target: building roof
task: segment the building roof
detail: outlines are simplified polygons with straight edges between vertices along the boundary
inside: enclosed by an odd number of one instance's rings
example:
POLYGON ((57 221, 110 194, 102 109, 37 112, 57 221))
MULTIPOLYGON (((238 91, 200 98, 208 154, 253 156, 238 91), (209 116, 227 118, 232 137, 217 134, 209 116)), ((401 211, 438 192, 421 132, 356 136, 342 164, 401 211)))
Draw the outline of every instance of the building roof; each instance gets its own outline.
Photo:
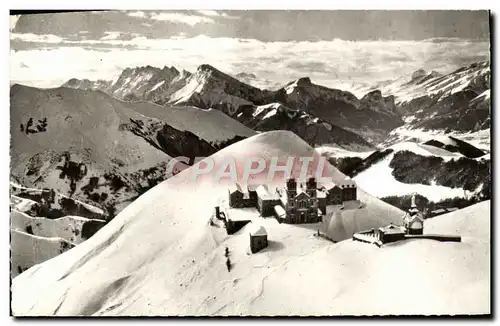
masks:
POLYGON ((379 228, 379 231, 381 231, 387 234, 388 233, 405 233, 405 231, 403 227, 398 225, 391 224, 387 225, 387 226, 379 228))
POLYGON ((323 187, 327 190, 333 189, 333 188, 338 185, 331 180, 330 181, 323 183, 322 184, 323 187))
POLYGON ((275 205, 274 208, 274 210, 277 216, 279 217, 286 216, 286 212, 283 207, 279 205, 275 205))
POLYGON ((403 218, 405 222, 409 224, 416 220, 420 220, 423 224, 424 219, 421 213, 419 212, 415 213, 417 214, 411 215, 409 213, 405 214, 404 218, 403 218))
POLYGON ((273 193, 272 195, 269 191, 267 186, 265 185, 259 185, 256 189, 257 196, 262 199, 265 200, 275 200, 279 199, 279 197, 277 193, 273 193))
POLYGON ((326 198, 326 192, 318 190, 317 189, 316 194, 317 198, 326 198))
POLYGON ((249 184, 247 187, 248 191, 256 191, 256 189, 261 185, 257 184, 249 184))
POLYGON ((351 187, 355 187, 356 185, 354 181, 355 180, 349 179, 351 178, 347 178, 345 179, 340 181, 339 184, 342 187, 347 187, 345 186, 351 187))
POLYGON ((228 189, 231 194, 237 191, 241 192, 241 188, 240 188, 238 183, 234 183, 236 184, 230 184, 228 187, 228 189))
POLYGON ((258 226, 256 225, 251 229, 250 234, 252 236, 267 236, 267 233, 264 227, 262 226, 258 226))
POLYGON ((306 198, 310 198, 310 196, 305 192, 301 192, 297 194, 294 199, 298 199, 306 197, 306 198))

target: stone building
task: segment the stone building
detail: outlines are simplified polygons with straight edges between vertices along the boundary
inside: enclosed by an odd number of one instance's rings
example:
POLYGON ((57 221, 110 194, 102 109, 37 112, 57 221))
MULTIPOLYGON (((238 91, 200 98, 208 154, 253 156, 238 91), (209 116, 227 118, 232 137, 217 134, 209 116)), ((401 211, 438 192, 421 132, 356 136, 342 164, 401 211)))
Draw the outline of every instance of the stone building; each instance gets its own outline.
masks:
POLYGON ((274 206, 280 204, 280 199, 278 193, 274 192, 270 192, 266 185, 261 185, 256 188, 257 203, 257 207, 262 217, 266 217, 274 215, 274 206))
POLYGON ((340 182, 338 186, 342 189, 342 202, 347 201, 356 200, 357 198, 357 189, 356 185, 352 179, 345 179, 340 182))
POLYGON ((280 200, 285 208, 286 214, 285 222, 290 224, 309 223, 314 223, 322 221, 319 212, 319 207, 317 195, 317 184, 315 178, 309 178, 305 184, 298 185, 296 179, 292 178, 288 180, 287 179, 285 191, 282 191, 280 200))
POLYGON ((237 183, 230 186, 228 190, 229 194, 229 206, 235 208, 255 207, 257 203, 257 195, 255 190, 255 186, 250 185, 245 188, 238 183, 237 183))
POLYGON ((378 239, 383 243, 387 243, 394 242, 401 240, 405 238, 406 231, 404 227, 392 224, 387 225, 389 226, 379 228, 377 234, 378 239))
POLYGON ((324 191, 326 195, 326 205, 341 205, 343 201, 342 198, 343 198, 342 193, 342 188, 338 187, 340 186, 332 182, 324 186, 324 191))
POLYGON ((250 233, 250 243, 251 253, 255 253, 267 247, 268 245, 267 233, 264 227, 260 226, 261 227, 255 227, 250 233))

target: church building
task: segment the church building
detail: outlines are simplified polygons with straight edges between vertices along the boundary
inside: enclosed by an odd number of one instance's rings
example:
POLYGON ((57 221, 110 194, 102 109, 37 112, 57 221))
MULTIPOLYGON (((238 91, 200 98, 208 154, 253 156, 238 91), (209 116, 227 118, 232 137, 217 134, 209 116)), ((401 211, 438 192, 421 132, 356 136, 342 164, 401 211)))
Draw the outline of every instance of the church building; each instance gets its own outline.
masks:
POLYGON ((412 195, 411 206, 407 213, 403 217, 403 224, 406 229, 407 234, 414 235, 419 234, 423 234, 423 230, 424 220, 422 213, 417 208, 415 199, 415 195, 412 195))

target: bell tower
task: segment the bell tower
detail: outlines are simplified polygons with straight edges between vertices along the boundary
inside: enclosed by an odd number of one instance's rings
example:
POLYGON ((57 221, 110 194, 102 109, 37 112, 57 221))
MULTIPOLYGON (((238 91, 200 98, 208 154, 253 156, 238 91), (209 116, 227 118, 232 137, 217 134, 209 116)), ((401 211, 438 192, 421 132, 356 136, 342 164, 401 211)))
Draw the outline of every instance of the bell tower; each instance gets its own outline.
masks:
POLYGON ((286 189, 288 201, 296 197, 297 193, 297 183, 295 178, 291 178, 287 180, 286 185, 286 189))
POLYGON ((306 186, 306 192, 308 196, 312 198, 316 197, 317 185, 316 179, 314 177, 310 177, 307 181, 306 186))

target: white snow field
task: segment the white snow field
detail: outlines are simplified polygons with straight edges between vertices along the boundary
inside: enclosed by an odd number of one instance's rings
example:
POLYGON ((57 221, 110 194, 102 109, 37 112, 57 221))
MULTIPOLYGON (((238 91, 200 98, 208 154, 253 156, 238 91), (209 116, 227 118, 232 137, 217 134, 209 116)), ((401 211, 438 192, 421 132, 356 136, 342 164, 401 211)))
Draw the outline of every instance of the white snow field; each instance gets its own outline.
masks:
POLYGON ((462 197, 472 194, 469 192, 465 192, 463 188, 454 188, 433 184, 429 185, 404 183, 396 180, 392 174, 392 169, 389 165, 397 151, 407 150, 423 156, 434 156, 443 158, 444 162, 453 159, 457 160, 464 155, 456 152, 450 152, 444 149, 428 145, 411 142, 402 142, 389 147, 395 151, 388 155, 383 159, 357 175, 353 178, 360 187, 372 195, 378 197, 409 195, 413 193, 417 193, 432 201, 440 201, 447 198, 462 197))
MULTIPOLYGON (((227 187, 206 177, 202 182, 176 184, 175 180, 188 173, 193 167, 153 188, 132 203, 90 239, 57 257, 33 267, 14 279, 12 283, 12 310, 14 316, 89 315, 133 316, 280 315, 452 314, 486 313, 490 312, 489 237, 489 203, 482 203, 426 222, 426 231, 459 234, 464 237, 462 243, 444 243, 428 240, 416 240, 382 248, 349 240, 352 232, 399 221, 404 212, 359 190, 359 199, 366 205, 360 210, 349 210, 342 216, 344 231, 332 233, 346 240, 337 243, 315 236, 319 224, 299 225, 280 224, 273 218, 255 218, 253 222, 229 237, 218 222, 212 227, 209 222, 216 204, 227 195, 227 187), (254 224, 267 228, 269 246, 256 254, 250 254, 249 233, 254 224), (225 247, 229 250, 231 270, 226 269, 225 247)), ((291 132, 274 131, 257 135, 227 147, 212 156, 218 162, 229 156, 241 157, 248 153, 257 153, 266 158, 272 156, 307 155, 315 151, 291 132)), ((345 178, 339 171, 329 166, 334 181, 345 178)))
POLYGON ((33 235, 41 237, 58 237, 76 245, 86 240, 82 236, 82 228, 84 223, 90 221, 94 221, 105 224, 105 220, 91 219, 78 216, 66 216, 56 219, 52 219, 41 217, 32 217, 22 212, 12 209, 10 216, 11 220, 11 230, 25 231, 28 226, 32 228, 33 235))
POLYGON ((363 159, 364 159, 374 152, 372 151, 354 151, 342 148, 338 146, 322 146, 320 147, 316 147, 316 151, 322 155, 323 155, 328 158, 333 157, 359 157, 363 159))
POLYGON ((46 237, 38 236, 14 229, 10 229, 11 262, 11 277, 15 278, 22 271, 55 257, 68 250, 73 246, 69 241, 60 237, 46 237))
MULTIPOLYGON (((104 225, 106 221, 97 219, 91 219, 78 216, 65 216, 57 219, 53 219, 42 217, 33 217, 23 212, 29 210, 30 206, 20 205, 14 196, 11 196, 10 228, 12 240, 10 244, 11 260, 11 278, 16 277, 20 272, 54 257, 76 245, 86 240, 89 236, 88 231, 84 231, 84 224, 91 221, 94 225, 90 228, 104 225)), ((22 199, 26 201, 31 201, 28 199, 22 199)))

